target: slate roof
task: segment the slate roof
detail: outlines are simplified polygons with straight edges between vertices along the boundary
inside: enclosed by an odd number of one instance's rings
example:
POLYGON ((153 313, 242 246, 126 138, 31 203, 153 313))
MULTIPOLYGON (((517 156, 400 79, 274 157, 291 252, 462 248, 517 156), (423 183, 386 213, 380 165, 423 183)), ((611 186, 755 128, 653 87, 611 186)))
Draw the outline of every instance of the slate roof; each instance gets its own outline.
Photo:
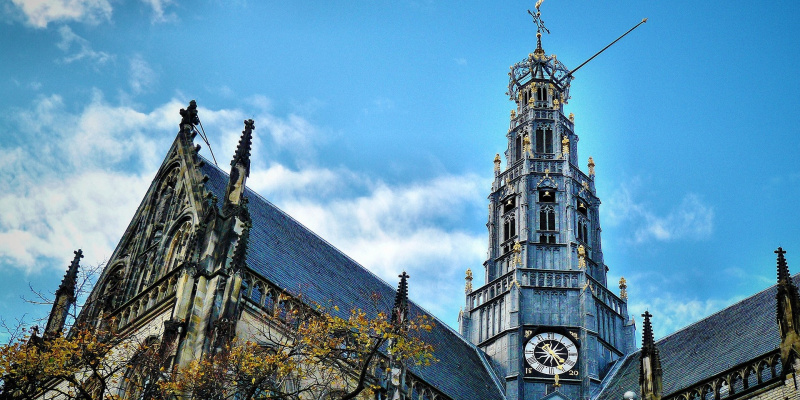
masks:
MULTIPOLYGON (((324 304, 331 301, 342 309, 356 307, 367 311, 374 308, 366 296, 376 292, 391 305, 394 298, 395 288, 385 282, 256 193, 247 188, 246 195, 249 200, 249 209, 253 224, 247 254, 247 266, 278 286, 295 292, 300 291, 305 298, 324 304)), ((410 366, 411 372, 454 400, 469 399, 504 399, 484 353, 463 339, 459 334, 437 319, 434 329, 428 333, 423 333, 422 339, 434 346, 434 356, 440 361, 428 367, 410 366)), ((229 175, 207 161, 201 170, 210 177, 205 186, 221 200, 224 196, 229 175)), ((430 314, 410 300, 409 309, 411 315, 430 314)), ((413 286, 413 277, 408 283, 413 286)))
MULTIPOLYGON (((780 344, 780 334, 776 318, 776 285, 756 294, 661 339, 655 342, 659 351, 663 374, 663 396, 670 395, 752 359, 776 350, 780 344)), ((634 391, 641 398, 639 391, 639 350, 620 360, 611 372, 613 374, 594 400, 620 400, 626 391, 634 391)), ((800 274, 793 277, 796 284, 800 284, 800 274)), ((656 314, 653 318, 654 325, 658 323, 656 314)))

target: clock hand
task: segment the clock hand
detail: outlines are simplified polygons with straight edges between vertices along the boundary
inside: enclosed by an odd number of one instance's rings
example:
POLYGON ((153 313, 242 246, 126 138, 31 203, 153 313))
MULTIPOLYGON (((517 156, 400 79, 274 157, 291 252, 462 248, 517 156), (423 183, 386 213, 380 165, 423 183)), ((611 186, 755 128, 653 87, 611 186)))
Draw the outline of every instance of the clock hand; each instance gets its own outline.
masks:
POLYGON ((563 369, 563 364, 565 360, 558 356, 552 349, 549 343, 546 344, 541 347, 550 354, 550 356, 556 360, 559 364, 557 367, 560 369, 563 369))

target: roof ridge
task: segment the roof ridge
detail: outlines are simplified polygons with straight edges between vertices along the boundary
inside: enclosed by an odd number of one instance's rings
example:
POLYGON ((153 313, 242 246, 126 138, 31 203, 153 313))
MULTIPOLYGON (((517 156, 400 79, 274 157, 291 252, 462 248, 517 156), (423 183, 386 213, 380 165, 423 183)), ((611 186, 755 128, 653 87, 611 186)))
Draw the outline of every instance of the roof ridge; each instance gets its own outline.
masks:
MULTIPOLYGON (((715 316, 731 308, 757 296, 777 286, 777 284, 774 284, 756 293, 744 298, 717 311, 701 319, 687 325, 663 337, 656 341, 656 343, 659 343, 674 335, 678 333, 686 330, 693 326, 698 324, 715 316)), ((800 272, 796 273, 797 274, 792 275, 792 279, 796 279, 800 276, 800 272)))

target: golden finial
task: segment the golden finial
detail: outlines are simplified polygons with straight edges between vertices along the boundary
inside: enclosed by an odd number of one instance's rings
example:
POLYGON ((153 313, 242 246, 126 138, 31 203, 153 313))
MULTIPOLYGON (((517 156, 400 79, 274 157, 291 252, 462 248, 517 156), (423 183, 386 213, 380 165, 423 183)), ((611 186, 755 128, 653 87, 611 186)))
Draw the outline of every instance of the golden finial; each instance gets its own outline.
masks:
POLYGON ((620 294, 620 298, 624 301, 627 301, 628 297, 627 292, 627 286, 626 281, 624 277, 621 277, 619 281, 620 294))
POLYGON ((511 114, 511 119, 515 119, 516 117, 516 112, 515 110, 511 110, 510 116, 511 114))
POLYGON ((579 245, 578 250, 577 248, 578 258, 578 267, 582 269, 586 267, 586 253, 585 249, 583 245, 579 245))
POLYGON ((500 168, 501 160, 499 154, 498 152, 494 160, 494 171, 497 176, 500 172, 500 168))
POLYGON ((590 156, 588 160, 588 170, 590 178, 595 176, 595 164, 592 157, 590 156))
POLYGON ((567 135, 564 135, 562 139, 562 153, 565 155, 569 154, 570 150, 570 143, 569 139, 567 135))
POLYGON ((553 108, 554 110, 558 110, 560 107, 560 103, 559 99, 555 98, 554 100, 553 98, 553 108))
MULTIPOLYGON (((556 388, 560 387, 562 385, 559 383, 560 377, 559 379, 559 374, 555 374, 557 375, 554 375, 555 382, 553 386, 556 388)), ((559 367, 561 368, 560 365, 559 367)))
POLYGON ((528 105, 531 106, 534 104, 534 96, 530 96, 528 100, 528 105))
POLYGON ((570 122, 574 123, 574 113, 571 112, 569 115, 569 118, 570 122))
POLYGON ((467 269, 466 274, 465 281, 465 293, 468 294, 472 292, 472 283, 473 277, 471 269, 467 269))

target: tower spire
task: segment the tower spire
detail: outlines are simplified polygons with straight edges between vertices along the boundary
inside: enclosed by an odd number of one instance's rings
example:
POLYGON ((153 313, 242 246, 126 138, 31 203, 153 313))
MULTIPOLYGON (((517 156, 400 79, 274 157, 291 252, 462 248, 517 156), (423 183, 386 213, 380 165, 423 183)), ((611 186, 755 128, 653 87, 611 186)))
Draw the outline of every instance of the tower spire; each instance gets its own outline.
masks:
POLYGON ((59 287, 56 292, 54 301, 45 330, 45 337, 57 336, 63 330, 70 307, 75 303, 75 290, 77 283, 77 277, 80 259, 83 258, 82 249, 73 252, 75 255, 59 287))
POLYGON ((242 133, 235 153, 231 163, 231 167, 234 167, 237 163, 241 163, 245 168, 246 174, 249 178, 250 166, 250 155, 252 143, 252 132, 255 128, 253 119, 249 119, 244 121, 245 128, 242 133))
POLYGON ((228 186, 226 192, 225 207, 238 206, 242 201, 245 185, 246 178, 249 177, 250 167, 250 155, 252 143, 252 133, 255 128, 253 119, 249 119, 244 121, 245 128, 244 128, 231 163, 231 169, 228 186))
POLYGON ((408 285, 407 280, 409 276, 404 270, 399 277, 401 278, 396 292, 395 300, 392 312, 392 317, 391 321, 394 326, 401 329, 405 328, 408 317, 408 285))
MULTIPOLYGON (((781 360, 784 365, 791 365, 800 358, 800 294, 789 273, 788 266, 784 254, 787 252, 780 247, 775 252, 777 255, 777 265, 778 279, 776 299, 777 301, 777 321, 780 327, 781 341, 780 347, 781 355, 781 360)), ((784 370, 790 370, 788 367, 784 370)))
POLYGON ((662 396, 662 372, 659 353, 655 345, 650 317, 652 317, 648 310, 642 316, 644 316, 642 346, 640 357, 640 372, 639 381, 642 400, 660 400, 662 396))

